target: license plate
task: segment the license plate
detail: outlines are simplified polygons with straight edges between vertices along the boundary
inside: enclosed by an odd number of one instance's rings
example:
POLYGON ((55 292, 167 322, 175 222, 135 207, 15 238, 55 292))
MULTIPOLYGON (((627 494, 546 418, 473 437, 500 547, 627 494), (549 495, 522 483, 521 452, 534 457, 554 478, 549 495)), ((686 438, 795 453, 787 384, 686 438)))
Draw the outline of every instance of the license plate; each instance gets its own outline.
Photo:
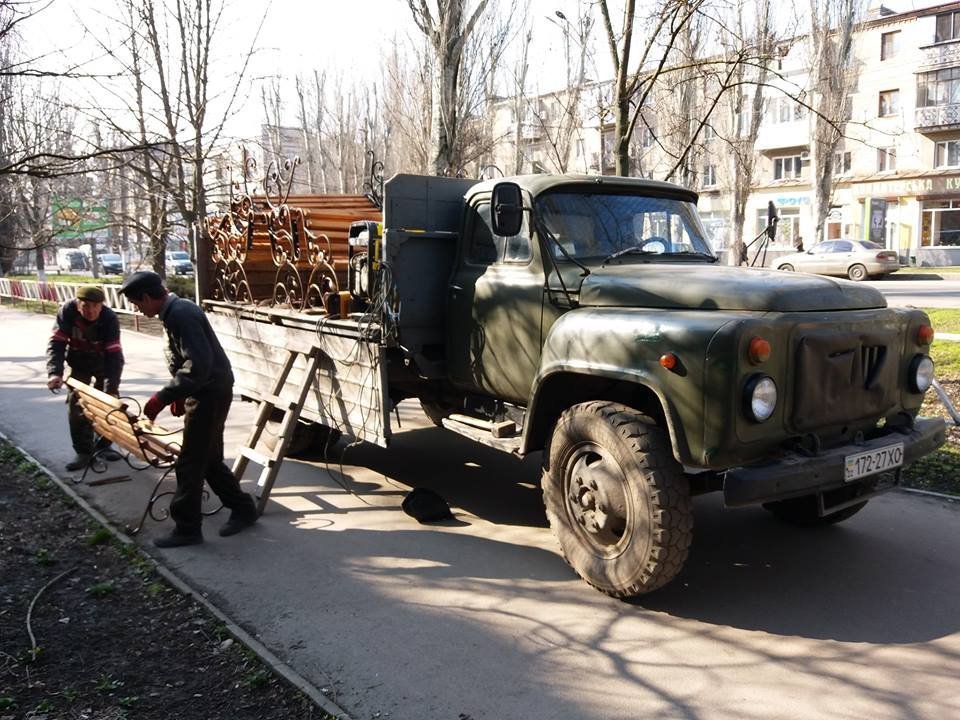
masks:
POLYGON ((845 456, 845 482, 851 481, 887 470, 902 466, 903 460, 904 445, 902 442, 851 455, 845 456))

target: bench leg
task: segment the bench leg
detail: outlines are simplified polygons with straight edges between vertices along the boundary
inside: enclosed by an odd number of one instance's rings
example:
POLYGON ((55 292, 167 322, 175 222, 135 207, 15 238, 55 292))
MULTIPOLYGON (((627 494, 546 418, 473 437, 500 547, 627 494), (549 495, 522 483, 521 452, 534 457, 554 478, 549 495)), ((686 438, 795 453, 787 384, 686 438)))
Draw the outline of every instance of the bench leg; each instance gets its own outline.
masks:
MULTIPOLYGON (((158 522, 162 522, 169 518, 169 508, 164 508, 155 512, 155 505, 162 497, 175 495, 175 490, 170 490, 163 492, 159 492, 161 486, 175 468, 171 466, 157 479, 139 522, 133 527, 127 525, 126 530, 129 535, 134 536, 140 532, 148 517, 158 522)), ((201 512, 203 516, 211 516, 216 514, 224 508, 221 504, 214 509, 201 512)), ((209 491, 204 487, 202 500, 206 501, 209 497, 209 491)))
POLYGON ((157 514, 154 513, 154 507, 159 499, 167 495, 173 495, 174 491, 159 492, 161 485, 167 478, 174 468, 171 466, 159 477, 154 486, 142 515, 137 525, 134 527, 127 525, 126 530, 129 535, 134 536, 140 532, 148 516, 159 522, 166 520, 169 516, 169 510, 164 508, 157 514))
POLYGON ((79 478, 74 478, 73 481, 76 484, 84 483, 88 473, 92 471, 93 472, 99 474, 105 473, 108 467, 106 461, 100 460, 98 456, 108 448, 103 448, 92 453, 90 460, 79 478))

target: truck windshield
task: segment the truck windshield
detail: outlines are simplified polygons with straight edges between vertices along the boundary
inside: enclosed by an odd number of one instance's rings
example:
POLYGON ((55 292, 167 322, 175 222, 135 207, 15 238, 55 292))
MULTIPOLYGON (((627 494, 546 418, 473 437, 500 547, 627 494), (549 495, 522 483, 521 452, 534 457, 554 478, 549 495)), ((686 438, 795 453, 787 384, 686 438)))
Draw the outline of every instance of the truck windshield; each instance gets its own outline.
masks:
MULTIPOLYGON (((556 192, 540 196, 535 205, 544 229, 553 236, 570 257, 585 263, 609 261, 618 258, 627 259, 634 256, 654 259, 676 257, 714 257, 705 239, 705 232, 693 203, 673 198, 604 193, 556 192)), ((560 248, 553 244, 553 255, 559 261, 566 259, 560 248)))

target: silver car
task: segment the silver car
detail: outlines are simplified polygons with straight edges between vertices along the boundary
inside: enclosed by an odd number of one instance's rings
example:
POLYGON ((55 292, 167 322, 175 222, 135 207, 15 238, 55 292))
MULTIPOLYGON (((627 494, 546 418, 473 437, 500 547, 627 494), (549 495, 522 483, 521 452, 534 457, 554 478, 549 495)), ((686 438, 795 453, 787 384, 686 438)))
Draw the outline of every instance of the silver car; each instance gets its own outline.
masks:
POLYGON ((897 253, 870 241, 840 239, 822 242, 814 246, 807 251, 779 257, 774 262, 774 268, 785 271, 795 271, 837 276, 844 276, 854 281, 861 281, 871 277, 882 278, 899 269, 900 265, 897 253))

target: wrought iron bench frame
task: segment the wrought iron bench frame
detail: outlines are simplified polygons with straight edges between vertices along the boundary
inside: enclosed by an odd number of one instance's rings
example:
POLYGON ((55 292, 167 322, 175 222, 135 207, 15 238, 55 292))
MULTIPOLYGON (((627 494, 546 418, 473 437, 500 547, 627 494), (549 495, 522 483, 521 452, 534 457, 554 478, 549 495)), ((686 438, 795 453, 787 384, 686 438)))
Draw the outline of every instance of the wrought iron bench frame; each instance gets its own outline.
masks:
MULTIPOLYGON (((115 397, 77 380, 69 377, 65 382, 78 396, 78 402, 84 414, 91 422, 96 433, 101 437, 109 440, 120 449, 122 458, 130 468, 137 471, 154 468, 162 471, 153 487, 145 508, 136 526, 126 525, 127 534, 135 535, 140 532, 148 516, 160 523, 169 517, 169 507, 154 509, 160 498, 174 495, 174 490, 160 491, 163 483, 175 468, 180 452, 180 443, 164 439, 180 431, 166 429, 141 416, 140 404, 136 399, 127 397, 115 397), (129 411, 132 406, 136 412, 129 411)), ((108 467, 98 456, 113 448, 107 446, 95 452, 83 473, 75 482, 84 482, 89 472, 104 473, 108 467)), ((219 511, 219 507, 214 510, 204 511, 203 515, 212 515, 219 511)))

